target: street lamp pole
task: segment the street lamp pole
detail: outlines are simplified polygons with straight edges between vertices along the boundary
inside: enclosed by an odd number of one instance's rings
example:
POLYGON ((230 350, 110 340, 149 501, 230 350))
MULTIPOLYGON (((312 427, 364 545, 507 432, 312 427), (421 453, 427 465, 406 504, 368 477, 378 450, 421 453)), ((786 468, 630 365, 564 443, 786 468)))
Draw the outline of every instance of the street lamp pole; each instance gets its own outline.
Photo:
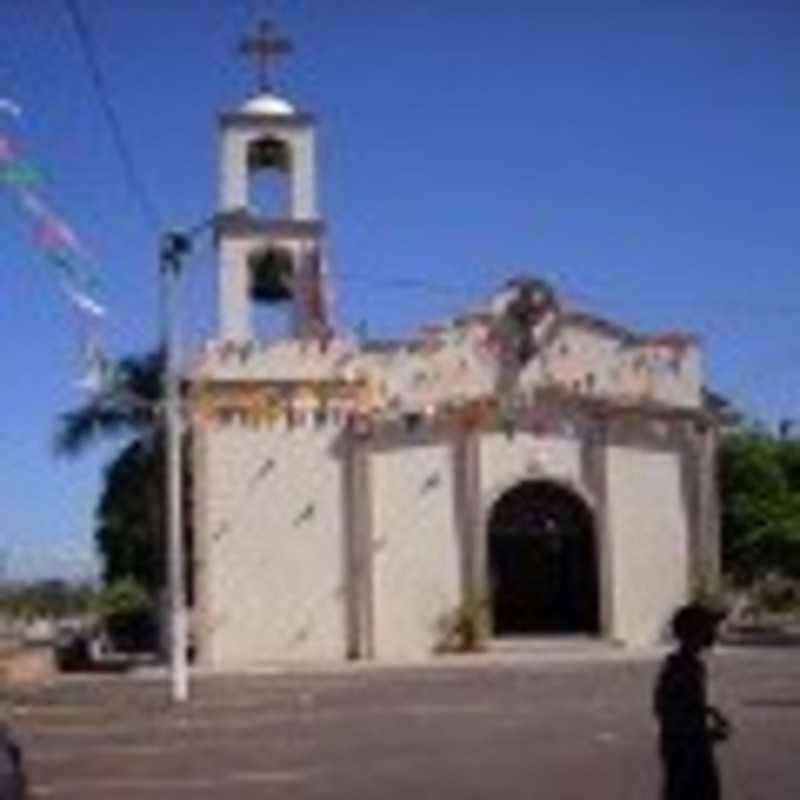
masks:
POLYGON ((192 248, 189 236, 170 231, 161 240, 160 258, 165 369, 163 410, 166 436, 166 501, 168 513, 168 578, 170 629, 170 663, 172 700, 179 703, 187 701, 189 692, 188 661, 188 619, 185 576, 185 553, 183 533, 183 487, 182 448, 183 416, 181 408, 180 329, 177 310, 177 289, 182 266, 181 258, 192 248))

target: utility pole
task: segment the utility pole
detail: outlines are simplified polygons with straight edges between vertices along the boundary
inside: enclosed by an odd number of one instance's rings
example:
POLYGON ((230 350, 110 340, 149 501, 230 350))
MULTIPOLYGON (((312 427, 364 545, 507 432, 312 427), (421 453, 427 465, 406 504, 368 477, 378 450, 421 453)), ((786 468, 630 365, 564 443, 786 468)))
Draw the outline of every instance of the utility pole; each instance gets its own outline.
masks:
POLYGON ((161 239, 160 264, 162 288, 163 337, 165 365, 163 410, 166 436, 166 501, 168 512, 168 555, 170 634, 170 659, 172 700, 179 703, 187 701, 189 692, 188 663, 188 619, 185 578, 185 556, 183 522, 183 484, 182 451, 183 415, 181 406, 180 343, 180 329, 177 310, 177 289, 182 267, 182 257, 191 250, 191 240, 187 235, 170 231, 161 239))

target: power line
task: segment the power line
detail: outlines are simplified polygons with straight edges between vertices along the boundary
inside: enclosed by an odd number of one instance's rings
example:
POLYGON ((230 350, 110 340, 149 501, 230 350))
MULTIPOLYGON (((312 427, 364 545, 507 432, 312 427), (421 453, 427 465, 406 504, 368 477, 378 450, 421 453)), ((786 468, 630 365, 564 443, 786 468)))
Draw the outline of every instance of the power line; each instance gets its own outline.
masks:
POLYGON ((162 218, 155 205, 140 176, 122 130, 120 120, 110 99, 106 84, 95 53, 95 48, 88 27, 79 7, 77 0, 63 0, 71 20, 85 59, 88 71, 111 132, 114 145, 123 167, 130 189, 135 196, 148 223, 158 229, 162 229, 162 218))
MULTIPOLYGON (((433 293, 463 296, 470 293, 484 294, 502 289, 502 282, 493 288, 484 284, 463 282, 458 284, 445 282, 432 281, 422 278, 405 277, 336 270, 333 279, 346 283, 354 283, 366 285, 370 289, 390 291, 402 290, 415 291, 427 291, 433 293)), ((787 316, 800 315, 800 305, 782 304, 771 305, 765 304, 710 302, 692 299, 660 299, 636 297, 632 299, 636 305, 644 309, 673 309, 679 311, 701 313, 741 314, 751 316, 787 316)), ((618 291, 615 297, 602 297, 584 291, 568 288, 562 293, 567 297, 588 305, 597 307, 608 306, 610 301, 621 299, 618 291)))
POLYGON ((345 282, 365 284, 372 288, 391 290, 418 290, 436 293, 462 296, 467 293, 485 293, 487 289, 486 285, 470 284, 462 284, 458 285, 431 281, 424 279, 390 276, 378 276, 350 271, 337 271, 333 274, 335 279, 345 282))

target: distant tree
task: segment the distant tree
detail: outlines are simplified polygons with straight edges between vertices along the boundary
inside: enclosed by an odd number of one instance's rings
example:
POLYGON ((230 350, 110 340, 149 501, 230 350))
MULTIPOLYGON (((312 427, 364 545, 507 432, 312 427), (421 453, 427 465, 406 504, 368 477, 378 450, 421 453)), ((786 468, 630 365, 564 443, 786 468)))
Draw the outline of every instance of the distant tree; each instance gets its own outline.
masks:
POLYGON ((763 430, 745 430, 727 435, 722 440, 719 457, 719 481, 721 506, 723 569, 738 584, 751 584, 772 572, 795 578, 800 578, 800 444, 795 440, 780 439, 763 430))
POLYGON ((75 584, 59 579, 44 579, 42 580, 4 586, 0 591, 0 610, 13 617, 26 618, 46 617, 59 618, 84 614, 92 610, 95 596, 94 588, 86 583, 75 584))
POLYGON ((800 493, 800 439, 792 437, 782 437, 779 442, 778 455, 782 471, 788 484, 790 490, 794 493, 800 493))

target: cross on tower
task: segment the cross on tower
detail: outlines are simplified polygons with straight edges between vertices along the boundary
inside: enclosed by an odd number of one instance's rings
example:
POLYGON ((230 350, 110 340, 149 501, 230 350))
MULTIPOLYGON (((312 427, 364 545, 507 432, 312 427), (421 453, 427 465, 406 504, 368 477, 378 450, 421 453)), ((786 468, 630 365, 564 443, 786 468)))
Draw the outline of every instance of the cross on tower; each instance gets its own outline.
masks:
POLYGON ((240 51, 244 56, 253 58, 257 62, 259 89, 262 93, 271 91, 271 86, 269 70, 270 64, 270 59, 275 59, 292 51, 291 41, 277 34, 271 22, 267 20, 263 20, 259 23, 257 35, 245 37, 240 44, 240 51))

